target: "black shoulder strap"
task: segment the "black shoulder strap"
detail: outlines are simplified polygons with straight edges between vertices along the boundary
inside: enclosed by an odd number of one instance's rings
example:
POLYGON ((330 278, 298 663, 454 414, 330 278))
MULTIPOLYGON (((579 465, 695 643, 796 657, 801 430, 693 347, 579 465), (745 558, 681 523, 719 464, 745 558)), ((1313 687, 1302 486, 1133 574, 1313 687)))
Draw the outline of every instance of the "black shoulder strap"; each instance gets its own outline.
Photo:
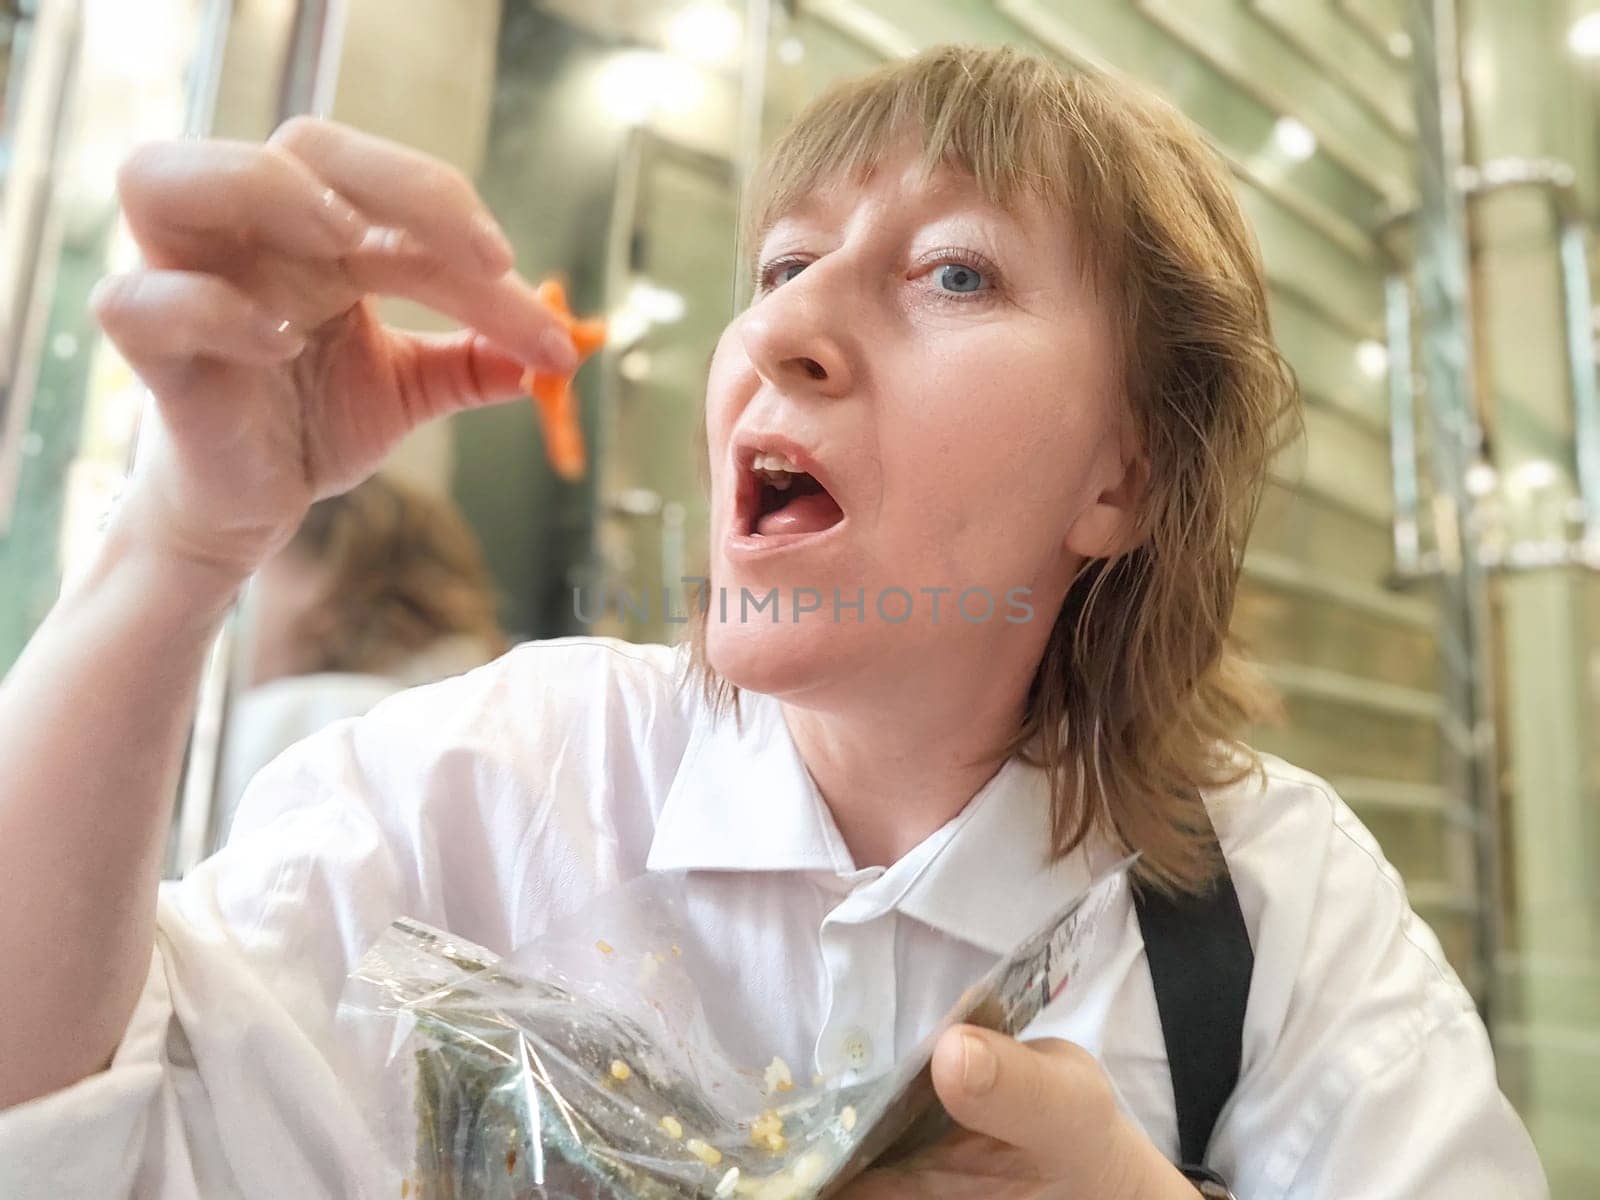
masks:
POLYGON ((1218 1115, 1238 1082, 1245 1012, 1253 966, 1253 953, 1233 883, 1226 868, 1207 894, 1169 899, 1149 890, 1134 897, 1155 992, 1175 1098, 1182 1165, 1201 1165, 1218 1115))

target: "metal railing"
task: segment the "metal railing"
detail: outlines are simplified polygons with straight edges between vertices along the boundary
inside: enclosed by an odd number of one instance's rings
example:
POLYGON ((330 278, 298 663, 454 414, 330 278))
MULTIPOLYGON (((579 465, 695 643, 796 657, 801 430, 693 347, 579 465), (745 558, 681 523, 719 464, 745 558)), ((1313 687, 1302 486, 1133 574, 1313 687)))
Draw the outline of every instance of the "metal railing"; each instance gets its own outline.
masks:
MULTIPOLYGON (((1412 360, 1411 292, 1403 260, 1390 246, 1389 235, 1415 220, 1416 208, 1396 209, 1385 216, 1378 234, 1389 260, 1385 288, 1389 366, 1390 433, 1394 494, 1394 586, 1437 578, 1459 555, 1459 537, 1474 537, 1477 562, 1490 573, 1521 572, 1571 566, 1600 570, 1600 399, 1597 395, 1595 346, 1587 246, 1588 232, 1571 167, 1550 159, 1505 158, 1478 167, 1462 166, 1454 174, 1455 185, 1468 205, 1493 195, 1530 189, 1546 196, 1556 229, 1566 347, 1565 366, 1571 406, 1578 498, 1568 511, 1579 528, 1578 535, 1554 538, 1488 539, 1472 507, 1447 521, 1434 511, 1434 546, 1423 546, 1423 515, 1415 429, 1417 395, 1412 360)), ((1490 471, 1481 437, 1473 438, 1476 465, 1490 471)))

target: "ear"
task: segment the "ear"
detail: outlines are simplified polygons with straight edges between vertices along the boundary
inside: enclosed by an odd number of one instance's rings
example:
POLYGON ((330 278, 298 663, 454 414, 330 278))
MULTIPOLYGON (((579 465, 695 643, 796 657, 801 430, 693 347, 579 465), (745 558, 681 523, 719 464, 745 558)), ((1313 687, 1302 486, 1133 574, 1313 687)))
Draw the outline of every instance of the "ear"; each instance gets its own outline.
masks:
POLYGON ((1109 464, 1110 480, 1070 527, 1064 539, 1065 549, 1084 559, 1114 558, 1134 548, 1140 539, 1138 525, 1139 508, 1149 484, 1151 470, 1148 457, 1128 430, 1124 428, 1114 449, 1115 457, 1109 464))

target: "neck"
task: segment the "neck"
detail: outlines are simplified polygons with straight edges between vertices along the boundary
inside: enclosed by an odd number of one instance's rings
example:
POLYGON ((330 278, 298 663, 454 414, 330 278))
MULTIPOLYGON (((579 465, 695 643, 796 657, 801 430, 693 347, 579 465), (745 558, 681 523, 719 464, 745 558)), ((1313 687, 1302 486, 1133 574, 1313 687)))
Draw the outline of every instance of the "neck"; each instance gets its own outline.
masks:
POLYGON ((858 868, 890 865, 958 814, 1004 763, 1004 757, 995 753, 1018 729, 1031 671, 1003 680, 973 667, 938 681, 898 674, 887 696, 873 697, 856 690, 848 707, 782 705, 788 729, 858 868), (975 679, 990 685, 987 692, 974 689, 975 679))

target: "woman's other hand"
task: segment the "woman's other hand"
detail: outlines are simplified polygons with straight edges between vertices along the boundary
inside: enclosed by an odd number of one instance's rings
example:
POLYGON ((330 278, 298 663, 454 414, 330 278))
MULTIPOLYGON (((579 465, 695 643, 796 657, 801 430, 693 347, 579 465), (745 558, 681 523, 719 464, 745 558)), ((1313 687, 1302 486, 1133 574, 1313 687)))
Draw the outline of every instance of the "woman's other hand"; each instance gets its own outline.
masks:
POLYGON ((843 1192, 839 1200, 1167 1200, 1194 1200, 1196 1190, 1118 1107, 1108 1078, 1091 1053, 1057 1038, 1022 1042, 970 1026, 956 1026, 941 1037, 933 1058, 933 1082, 946 1108, 961 1126, 933 1145, 899 1163, 865 1173, 843 1192))
POLYGON ((299 117, 282 126, 265 145, 212 140, 165 141, 141 147, 122 167, 117 185, 127 218, 145 261, 139 269, 103 280, 92 300, 97 319, 156 397, 166 431, 130 493, 139 530, 161 551, 244 575, 284 544, 313 500, 347 490, 371 474, 407 432, 433 417, 516 395, 524 367, 568 371, 574 361, 570 339, 512 267, 513 251, 469 181, 453 167, 416 151, 331 122, 299 117), (375 317, 375 299, 386 294, 415 300, 460 322, 466 331, 448 336, 415 335, 387 327, 375 317))

